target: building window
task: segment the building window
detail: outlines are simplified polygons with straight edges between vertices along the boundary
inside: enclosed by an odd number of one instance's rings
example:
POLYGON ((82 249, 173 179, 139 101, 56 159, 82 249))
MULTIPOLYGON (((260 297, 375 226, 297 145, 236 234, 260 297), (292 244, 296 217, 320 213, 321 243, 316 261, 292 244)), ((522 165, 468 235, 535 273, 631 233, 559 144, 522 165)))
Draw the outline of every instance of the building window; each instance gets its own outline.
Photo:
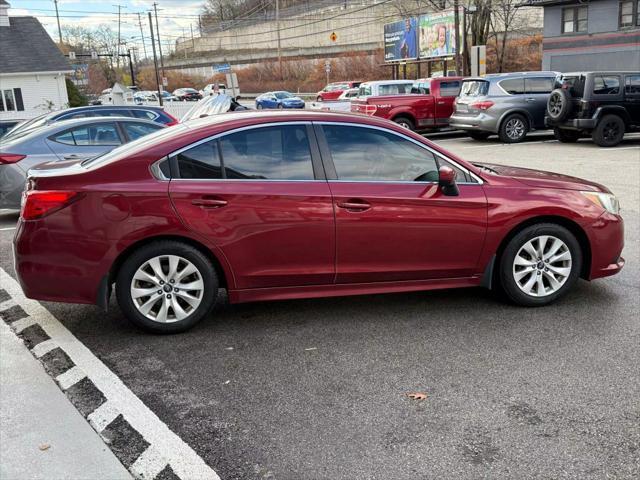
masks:
POLYGON ((619 28, 626 28, 635 26, 640 25, 640 0, 624 0, 620 1, 619 14, 619 28))
POLYGON ((24 111, 24 106, 21 92, 21 88, 10 89, 0 90, 0 111, 24 111))
POLYGON ((562 12, 562 33, 578 33, 587 32, 587 26, 588 6, 582 6, 578 7, 563 8, 562 12))

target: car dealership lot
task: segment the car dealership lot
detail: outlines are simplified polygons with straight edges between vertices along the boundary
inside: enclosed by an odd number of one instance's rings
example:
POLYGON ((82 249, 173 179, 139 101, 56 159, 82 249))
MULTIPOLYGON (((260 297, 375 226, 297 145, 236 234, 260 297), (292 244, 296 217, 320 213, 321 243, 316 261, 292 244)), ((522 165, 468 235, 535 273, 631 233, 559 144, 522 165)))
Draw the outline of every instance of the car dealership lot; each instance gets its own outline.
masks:
MULTIPOLYGON (((550 170, 594 180, 609 186, 619 197, 626 224, 625 268, 620 275, 590 283, 580 281, 575 289, 556 304, 538 310, 508 306, 481 289, 230 305, 221 297, 212 317, 181 336, 157 336, 141 333, 124 320, 114 300, 106 316, 95 307, 47 303, 43 304, 153 411, 223 478, 463 478, 494 477, 631 478, 640 474, 640 387, 637 380, 640 362, 639 277, 640 135, 630 136, 618 148, 598 149, 589 138, 573 145, 557 143, 549 133, 533 134, 525 143, 504 145, 494 137, 481 143, 456 134, 436 134, 431 138, 466 159, 550 170), (414 392, 426 392, 427 399, 416 402, 405 395, 414 392)), ((3 212, 0 216, 0 267, 13 275, 10 245, 16 215, 3 212)))

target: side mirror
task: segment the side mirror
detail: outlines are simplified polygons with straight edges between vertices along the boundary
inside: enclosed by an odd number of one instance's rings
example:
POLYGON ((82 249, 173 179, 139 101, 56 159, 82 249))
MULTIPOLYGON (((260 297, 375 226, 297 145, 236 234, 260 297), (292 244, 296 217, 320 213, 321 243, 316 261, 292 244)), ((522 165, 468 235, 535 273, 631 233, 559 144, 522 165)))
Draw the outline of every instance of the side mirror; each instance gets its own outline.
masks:
POLYGON ((456 183, 456 173, 454 169, 448 166, 444 165, 439 168, 439 185, 442 189, 444 195, 451 196, 459 196, 459 189, 456 183))

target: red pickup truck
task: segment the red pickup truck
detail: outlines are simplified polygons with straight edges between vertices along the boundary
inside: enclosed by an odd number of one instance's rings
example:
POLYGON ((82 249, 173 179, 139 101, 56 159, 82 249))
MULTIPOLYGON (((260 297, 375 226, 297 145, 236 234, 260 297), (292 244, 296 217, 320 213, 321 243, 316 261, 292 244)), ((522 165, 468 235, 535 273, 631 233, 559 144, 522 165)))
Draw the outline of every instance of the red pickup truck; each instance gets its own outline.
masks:
POLYGON ((459 93, 463 77, 440 77, 434 78, 419 79, 415 81, 409 94, 404 94, 369 96, 360 96, 351 100, 351 112, 373 115, 392 120, 401 125, 412 130, 436 129, 448 126, 450 117, 453 112, 455 99, 459 93))

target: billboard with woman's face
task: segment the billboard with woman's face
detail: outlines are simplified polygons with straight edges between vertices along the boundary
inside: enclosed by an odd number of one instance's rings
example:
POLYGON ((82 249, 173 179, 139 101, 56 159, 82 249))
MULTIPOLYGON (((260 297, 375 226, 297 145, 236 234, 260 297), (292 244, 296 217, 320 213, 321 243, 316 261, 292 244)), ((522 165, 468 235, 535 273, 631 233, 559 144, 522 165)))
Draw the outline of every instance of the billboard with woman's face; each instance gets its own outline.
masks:
MULTIPOLYGON (((453 10, 441 12, 433 13, 420 16, 418 23, 419 45, 419 52, 420 58, 448 57, 456 55, 455 34, 455 15, 453 10)), ((462 39, 462 30, 460 27, 459 32, 459 38, 462 39)), ((460 18, 462 18, 463 10, 459 11, 460 18)))
POLYGON ((392 61, 406 59, 416 59, 418 54, 417 35, 417 28, 418 18, 408 18, 404 20, 384 25, 384 43, 385 61, 392 61))

